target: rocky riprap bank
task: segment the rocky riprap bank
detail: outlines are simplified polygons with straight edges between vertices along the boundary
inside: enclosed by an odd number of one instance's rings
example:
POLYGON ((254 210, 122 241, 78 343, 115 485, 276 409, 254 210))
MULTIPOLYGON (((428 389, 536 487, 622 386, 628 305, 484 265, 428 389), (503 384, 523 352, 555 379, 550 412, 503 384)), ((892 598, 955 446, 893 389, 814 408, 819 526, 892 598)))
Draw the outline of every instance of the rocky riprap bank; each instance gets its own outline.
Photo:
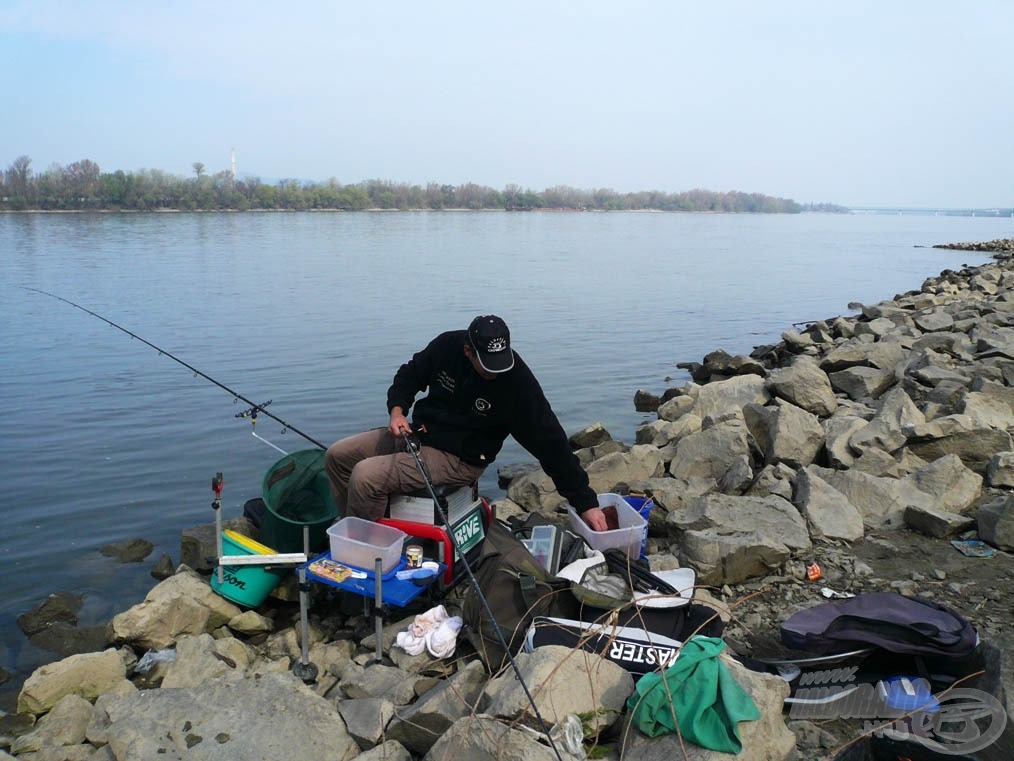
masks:
MULTIPOLYGON (((988 674, 976 684, 997 696, 1010 715, 1014 702, 1010 594, 1014 577, 1014 441, 1014 270, 1009 259, 1014 243, 1005 241, 995 262, 941 273, 913 291, 875 305, 855 305, 858 315, 814 322, 745 357, 718 351, 686 367, 694 380, 658 395, 639 391, 634 402, 658 418, 640 427, 630 447, 596 424, 571 437, 597 492, 650 492, 658 506, 651 512, 649 549, 653 569, 693 566, 702 585, 696 594, 727 619, 726 641, 744 656, 776 645, 778 623, 795 610, 822 602, 820 584, 855 592, 888 589, 940 599, 967 613, 982 634, 988 674), (997 552, 994 558, 964 558, 947 540, 980 538, 997 552), (803 568, 817 558, 825 579, 809 582, 803 568), (912 555, 928 562, 929 572, 917 571, 912 555)), ((383 662, 374 662, 375 640, 357 597, 353 605, 315 590, 310 629, 310 660, 321 670, 315 684, 305 685, 291 673, 300 652, 295 604, 274 599, 257 611, 243 611, 211 591, 202 559, 213 553, 209 526, 185 534, 179 567, 139 604, 113 618, 106 631, 106 650, 72 655, 35 671, 21 687, 17 713, 0 718, 10 753, 32 761, 191 759, 556 759, 533 725, 530 709, 512 672, 492 679, 464 646, 447 662, 407 654, 392 643, 418 610, 388 624, 382 634, 383 662)), ((628 725, 622 704, 634 686, 629 674, 597 656, 555 647, 517 658, 563 759, 582 758, 592 746, 600 757, 717 759, 727 757, 666 735, 650 741, 628 725)), ((835 747, 856 737, 858 729, 789 721, 783 712, 786 683, 727 662, 759 707, 763 718, 739 725, 745 761, 829 757, 835 747)), ((504 468, 507 493, 498 513, 538 511, 558 517, 561 499, 541 469, 504 468)), ((280 591, 291 600, 292 584, 280 591)))

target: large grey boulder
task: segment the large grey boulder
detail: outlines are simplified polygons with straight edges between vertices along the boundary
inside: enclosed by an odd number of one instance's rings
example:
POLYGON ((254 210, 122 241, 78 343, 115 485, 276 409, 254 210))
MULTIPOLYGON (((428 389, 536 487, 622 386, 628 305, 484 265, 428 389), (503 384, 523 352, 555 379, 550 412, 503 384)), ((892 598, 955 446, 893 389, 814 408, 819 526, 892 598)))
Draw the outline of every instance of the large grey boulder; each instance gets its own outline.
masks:
POLYGON ((113 617, 107 629, 107 639, 111 642, 131 642, 141 648, 158 650, 168 647, 181 635, 212 631, 226 624, 242 612, 240 608, 214 592, 207 581, 191 569, 181 566, 177 573, 157 585, 147 594, 142 602, 113 617))
POLYGON ((853 400, 858 401, 869 398, 876 399, 884 392, 895 384, 896 378, 893 369, 882 369, 860 365, 829 373, 828 377, 833 389, 846 395, 853 400))
POLYGON ((414 703, 408 706, 396 707, 391 721, 387 728, 386 736, 399 742, 413 753, 420 755, 425 754, 450 727, 453 723, 473 712, 488 681, 488 677, 480 661, 472 661, 454 676, 426 693, 414 703))
POLYGON ((971 528, 974 524, 974 520, 970 517, 950 512, 940 508, 929 506, 910 506, 905 509, 904 519, 907 526, 916 531, 937 538, 943 538, 957 534, 971 528))
POLYGON ((1000 549, 1007 551, 1014 551, 1014 497, 1008 496, 980 506, 978 513, 978 529, 980 537, 985 541, 1000 549))
POLYGON ((692 501, 686 509, 668 514, 668 522, 680 531, 679 548, 681 561, 695 568, 702 583, 710 584, 739 582, 751 577, 766 574, 789 559, 794 551, 810 549, 811 543, 805 520, 790 502, 775 495, 763 497, 710 494, 692 501))
POLYGON ((953 513, 965 514, 979 498, 983 481, 982 476, 967 468, 956 454, 950 454, 939 458, 905 478, 912 486, 936 498, 933 507, 953 513))
POLYGON ((939 436, 933 435, 935 424, 939 424, 947 419, 942 418, 933 421, 925 426, 918 426, 910 430, 907 446, 910 451, 929 462, 948 454, 956 454, 968 468, 979 474, 985 472, 995 453, 1014 450, 1014 442, 1007 431, 990 428, 979 428, 971 430, 959 430, 939 436))
POLYGON ((823 421, 824 433, 824 444, 829 463, 835 468, 844 469, 852 467, 857 457, 848 444, 853 434, 867 425, 868 421, 863 418, 850 415, 838 415, 823 421))
POLYGON ((680 416, 676 421, 659 420, 650 422, 637 428, 635 444, 649 444, 660 448, 672 443, 677 442, 688 435, 700 431, 702 427, 702 421, 698 416, 691 414, 680 416))
MULTIPOLYGON (((548 745, 540 743, 532 733, 522 728, 515 728, 511 722, 503 722, 489 716, 475 715, 460 718, 444 733, 424 757, 424 761, 493 761, 499 759, 515 761, 559 761, 558 757, 548 745)), ((573 757, 564 756, 565 761, 573 757)))
POLYGON ((846 497, 808 468, 804 468, 798 473, 795 485, 794 502, 806 518, 813 538, 841 539, 850 542, 856 541, 864 536, 863 518, 856 507, 850 503, 846 497))
POLYGON ((25 680, 17 700, 17 713, 41 714, 49 711, 66 695, 76 695, 90 701, 116 688, 125 681, 126 669, 120 653, 113 648, 101 652, 71 655, 61 660, 39 667, 25 680))
POLYGON ((396 708, 391 702, 381 698, 363 698, 359 699, 342 700, 338 704, 338 710, 346 726, 347 730, 361 748, 367 749, 379 745, 385 737, 386 729, 395 712, 396 708))
POLYGON ((792 557, 792 552, 783 542, 751 532, 711 528, 698 530, 687 530, 681 535, 679 550, 681 564, 696 569, 699 583, 714 586, 737 583, 753 578, 769 575, 792 557))
POLYGON ((854 469, 841 471, 814 466, 812 471, 847 498, 859 511, 866 526, 873 528, 900 528, 904 523, 905 510, 910 506, 932 506, 935 498, 915 488, 911 483, 895 478, 874 476, 854 469))
MULTIPOLYGON (((742 456, 749 456, 750 450, 747 426, 740 420, 733 419, 687 436, 679 441, 676 447, 675 456, 669 467, 669 471, 673 476, 683 478, 707 478, 717 480, 721 479, 727 471, 734 467, 742 456)), ((753 378, 757 376, 741 376, 745 378, 753 378)))
POLYGON ((83 744, 86 737, 86 730, 92 716, 93 706, 87 699, 75 694, 68 694, 61 698, 47 715, 42 717, 32 731, 15 739, 11 746, 11 752, 17 755, 38 751, 46 748, 53 749, 83 744))
POLYGON ((1014 452, 998 452, 990 459, 985 472, 986 483, 994 487, 1003 487, 1010 488, 1014 487, 1014 452))
MULTIPOLYGON (((584 468, 589 476, 591 488, 598 493, 618 492, 620 486, 660 475, 664 472, 663 454, 657 447, 649 445, 635 445, 627 451, 616 451, 594 459, 584 468)), ((507 489, 507 498, 530 512, 552 513, 565 504, 565 499, 558 492, 551 478, 540 468, 536 468, 512 481, 507 489)))
POLYGON ((829 416, 837 409, 838 403, 833 389, 826 373, 819 367, 815 361, 807 357, 799 357, 788 367, 778 369, 771 373, 768 379, 768 387, 774 396, 785 400, 819 417, 829 416))
MULTIPOLYGON (((633 676, 619 665, 588 651, 555 645, 536 648, 532 653, 520 653, 514 658, 521 676, 527 685, 542 718, 551 725, 559 724, 570 714, 588 717, 585 728, 586 736, 595 736, 607 729, 622 715, 625 702, 634 689, 633 676)), ((537 726, 530 700, 512 669, 489 682, 481 702, 482 711, 492 716, 537 726)))
POLYGON ((810 541, 805 521, 791 502, 775 495, 763 497, 716 494, 707 494, 692 501, 684 511, 670 513, 667 521, 683 530, 701 530, 710 528, 743 531, 775 539, 793 550, 809 549, 810 541))
POLYGON ((115 759, 164 759, 168 761, 235 761, 239 759, 328 759, 348 761, 360 753, 359 747, 349 735, 341 718, 331 703, 315 694, 293 675, 272 673, 254 677, 236 674, 209 680, 196 687, 147 690, 124 696, 106 696, 96 704, 94 717, 88 731, 88 739, 95 744, 108 744, 115 759))
POLYGON ((915 426, 925 423, 925 417, 902 388, 896 386, 881 398, 878 411, 872 420, 865 426, 852 435, 849 441, 850 446, 858 455, 869 449, 874 448, 890 453, 904 445, 907 441, 906 426, 915 426))
POLYGON ((710 415, 717 418, 734 409, 738 409, 749 403, 765 404, 770 398, 765 379, 757 375, 749 374, 705 384, 700 389, 692 411, 702 420, 710 415))
POLYGON ((349 698, 384 698, 396 705, 406 705, 415 698, 415 684, 421 677, 398 668, 375 663, 365 667, 354 662, 346 665, 341 671, 340 687, 349 698))
POLYGON ((162 682, 162 688, 183 687, 193 687, 210 678, 228 674, 235 670, 244 671, 251 663, 255 657, 246 644, 233 637, 215 639, 209 634, 203 633, 199 635, 188 635, 180 637, 176 644, 176 657, 168 666, 162 682))
POLYGON ((765 464, 781 462, 793 468, 803 467, 813 462, 824 443, 825 437, 824 430, 817 416, 779 398, 776 404, 767 406, 752 404, 746 406, 743 411, 749 430, 764 454, 765 464))
POLYGON ((905 348, 898 342, 873 341, 871 336, 859 336, 839 345, 825 356, 820 362, 820 367, 830 374, 847 368, 861 365, 885 370, 892 369, 905 358, 905 348))

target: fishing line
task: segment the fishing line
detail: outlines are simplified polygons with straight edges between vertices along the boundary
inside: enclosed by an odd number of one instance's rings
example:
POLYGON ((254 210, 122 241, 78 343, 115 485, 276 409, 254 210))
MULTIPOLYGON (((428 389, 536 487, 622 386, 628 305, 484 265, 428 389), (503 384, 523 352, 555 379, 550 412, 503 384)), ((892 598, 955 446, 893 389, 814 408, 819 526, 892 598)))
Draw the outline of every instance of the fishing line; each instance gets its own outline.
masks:
MULTIPOLYGON (((63 297, 41 289, 22 286, 26 290, 45 295, 63 302, 101 320, 111 326, 146 345, 188 369, 196 375, 208 381, 229 393, 235 398, 249 405, 249 409, 235 415, 236 417, 249 418, 254 426, 259 414, 263 414, 283 426, 283 432, 290 430, 321 449, 328 449, 325 445, 265 409, 271 402, 256 403, 166 350, 94 311, 63 297)), ((263 441, 267 441, 259 436, 254 431, 254 436, 263 441)), ((279 448, 267 442, 271 446, 281 452, 279 448)))

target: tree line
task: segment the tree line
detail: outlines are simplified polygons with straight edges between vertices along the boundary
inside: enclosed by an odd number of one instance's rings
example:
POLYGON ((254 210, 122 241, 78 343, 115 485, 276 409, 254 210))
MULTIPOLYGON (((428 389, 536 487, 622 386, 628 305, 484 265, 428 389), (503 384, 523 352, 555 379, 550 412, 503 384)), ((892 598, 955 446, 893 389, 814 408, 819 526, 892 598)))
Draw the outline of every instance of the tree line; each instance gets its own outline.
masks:
MULTIPOLYGON (((424 186, 376 179, 345 185, 334 179, 318 183, 287 179, 271 184, 252 177, 237 178, 229 171, 207 174, 202 163, 193 163, 194 177, 180 177, 158 170, 102 172, 96 162, 85 159, 66 166, 55 164, 41 172, 33 172, 30 157, 22 155, 15 159, 0 176, 0 210, 17 211, 40 210, 59 211, 108 210, 112 211, 327 210, 357 211, 371 209, 414 210, 464 209, 547 210, 732 212, 799 213, 804 207, 790 199, 736 191, 720 192, 698 189, 675 193, 652 191, 622 193, 609 189, 581 190, 560 185, 538 192, 512 184, 500 190, 472 183, 457 185, 430 183, 424 186)), ((822 203, 821 210, 846 210, 822 203)))

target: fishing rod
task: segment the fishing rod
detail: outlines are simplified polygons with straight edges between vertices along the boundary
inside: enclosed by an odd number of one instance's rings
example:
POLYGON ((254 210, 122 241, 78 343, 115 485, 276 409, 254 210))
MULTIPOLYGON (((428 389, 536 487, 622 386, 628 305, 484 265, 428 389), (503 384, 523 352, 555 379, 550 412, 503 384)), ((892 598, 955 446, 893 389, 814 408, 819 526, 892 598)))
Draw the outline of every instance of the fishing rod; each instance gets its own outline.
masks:
MULTIPOLYGON (((251 407, 235 415, 238 418, 251 418, 251 424, 255 426, 258 415, 263 414, 283 426, 283 431, 290 430, 321 449, 327 449, 327 446, 265 409, 273 400, 256 403, 171 353, 107 318, 77 303, 53 293, 32 287, 22 286, 25 290, 45 295, 63 302, 101 320, 111 326, 157 351, 161 355, 166 356, 201 377, 229 393, 235 398, 251 407)), ((253 435, 277 449, 274 445, 258 436, 255 431, 253 435)))

